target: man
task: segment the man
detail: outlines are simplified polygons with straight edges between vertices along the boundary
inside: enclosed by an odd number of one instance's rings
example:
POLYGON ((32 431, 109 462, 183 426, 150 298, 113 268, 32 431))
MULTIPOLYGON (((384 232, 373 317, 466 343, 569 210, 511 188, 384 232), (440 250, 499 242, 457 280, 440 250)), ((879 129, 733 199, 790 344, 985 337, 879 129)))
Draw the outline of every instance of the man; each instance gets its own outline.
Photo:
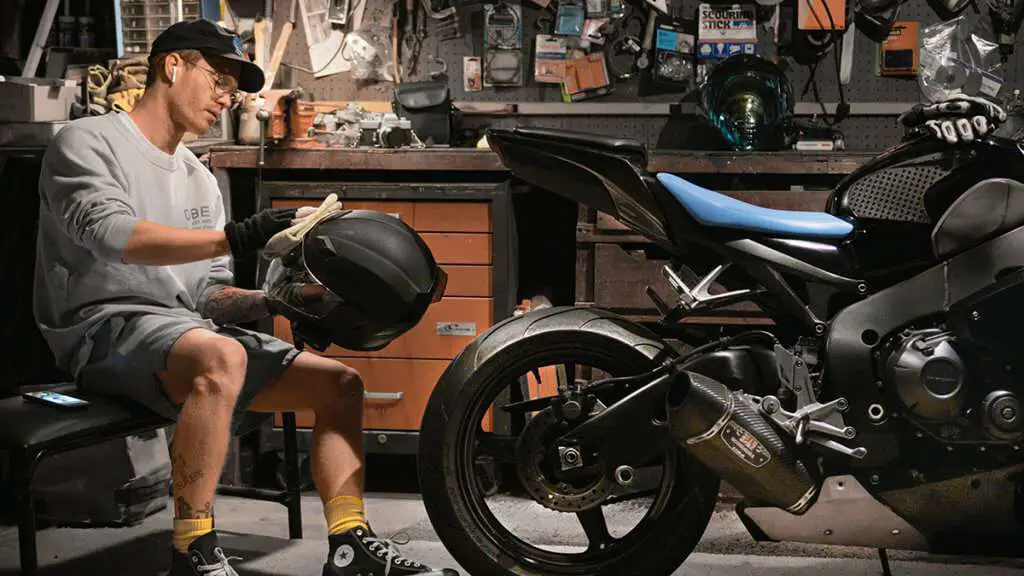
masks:
POLYGON ((45 156, 40 185, 41 198, 34 308, 36 319, 60 366, 76 376, 82 389, 126 396, 178 421, 171 449, 174 510, 172 576, 211 574, 237 576, 217 542, 213 526, 213 499, 230 438, 244 412, 315 411, 311 448, 312 476, 321 495, 330 536, 324 576, 364 575, 457 574, 454 570, 434 570, 399 556, 393 544, 374 535, 363 512, 362 430, 363 386, 358 373, 338 362, 296 350, 291 344, 234 326, 271 314, 263 293, 233 287, 229 259, 252 257, 276 233, 294 224, 295 210, 266 210, 240 222, 226 222, 224 205, 214 178, 181 143, 184 133, 205 134, 240 91, 259 92, 264 84, 264 73, 244 56, 240 39, 209 21, 175 23, 154 41, 145 93, 131 112, 77 120, 58 133, 45 156))

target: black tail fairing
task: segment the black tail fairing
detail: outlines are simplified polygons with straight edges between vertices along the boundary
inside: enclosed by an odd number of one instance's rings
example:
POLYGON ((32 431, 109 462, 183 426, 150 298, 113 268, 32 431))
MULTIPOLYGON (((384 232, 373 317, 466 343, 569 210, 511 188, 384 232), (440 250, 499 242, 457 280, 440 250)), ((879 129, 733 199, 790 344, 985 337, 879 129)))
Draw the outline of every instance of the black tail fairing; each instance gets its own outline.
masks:
POLYGON ((491 129, 487 135, 489 145, 499 156, 506 167, 517 177, 534 186, 548 190, 610 215, 665 249, 673 249, 672 236, 666 225, 669 220, 664 203, 655 196, 658 183, 646 172, 647 154, 642 144, 633 140, 539 128, 515 128, 511 129, 491 129))

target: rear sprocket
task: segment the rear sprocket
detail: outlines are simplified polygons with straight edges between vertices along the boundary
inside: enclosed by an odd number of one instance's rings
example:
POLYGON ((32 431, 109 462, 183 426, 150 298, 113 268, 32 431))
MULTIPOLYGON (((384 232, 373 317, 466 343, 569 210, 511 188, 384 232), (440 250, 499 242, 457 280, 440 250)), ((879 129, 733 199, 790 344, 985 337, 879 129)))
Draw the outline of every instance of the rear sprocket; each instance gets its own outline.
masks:
POLYGON ((517 443, 516 452, 518 476, 524 488, 536 501, 545 507, 560 512, 579 512, 600 505, 612 492, 612 481, 602 472, 583 472, 565 475, 561 478, 551 478, 558 475, 559 459, 551 454, 550 441, 567 431, 553 409, 549 407, 534 414, 522 432, 517 443))

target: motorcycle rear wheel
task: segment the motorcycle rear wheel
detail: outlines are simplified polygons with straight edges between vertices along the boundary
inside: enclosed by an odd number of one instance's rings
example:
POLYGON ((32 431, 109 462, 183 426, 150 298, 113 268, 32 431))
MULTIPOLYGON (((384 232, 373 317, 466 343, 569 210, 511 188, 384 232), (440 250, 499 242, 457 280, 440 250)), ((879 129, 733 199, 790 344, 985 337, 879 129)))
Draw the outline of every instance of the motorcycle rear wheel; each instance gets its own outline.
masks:
POLYGON ((554 332, 523 337, 502 347, 499 353, 478 354, 479 343, 472 343, 459 358, 473 357, 473 367, 450 368, 442 378, 425 411, 420 434, 419 473, 423 501, 435 530, 450 553, 469 574, 577 576, 669 576, 686 560, 700 540, 710 520, 718 494, 719 480, 715 474, 678 448, 669 455, 675 466, 666 468, 657 510, 649 511, 642 534, 606 550, 590 552, 585 560, 537 548, 503 534, 481 500, 486 491, 474 481, 474 461, 467 440, 500 389, 533 367, 563 356, 580 358, 592 366, 611 366, 603 369, 614 376, 638 374, 654 368, 657 363, 643 351, 618 338, 586 330, 554 332))

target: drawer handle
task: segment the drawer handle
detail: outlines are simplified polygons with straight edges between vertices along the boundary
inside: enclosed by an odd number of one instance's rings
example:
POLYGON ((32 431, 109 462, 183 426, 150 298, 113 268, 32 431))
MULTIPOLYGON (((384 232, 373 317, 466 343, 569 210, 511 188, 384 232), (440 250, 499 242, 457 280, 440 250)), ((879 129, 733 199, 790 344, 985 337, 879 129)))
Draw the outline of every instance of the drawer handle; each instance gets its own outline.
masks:
POLYGON ((404 396, 404 392, 365 392, 364 394, 366 399, 373 400, 387 400, 398 401, 402 400, 404 396))

